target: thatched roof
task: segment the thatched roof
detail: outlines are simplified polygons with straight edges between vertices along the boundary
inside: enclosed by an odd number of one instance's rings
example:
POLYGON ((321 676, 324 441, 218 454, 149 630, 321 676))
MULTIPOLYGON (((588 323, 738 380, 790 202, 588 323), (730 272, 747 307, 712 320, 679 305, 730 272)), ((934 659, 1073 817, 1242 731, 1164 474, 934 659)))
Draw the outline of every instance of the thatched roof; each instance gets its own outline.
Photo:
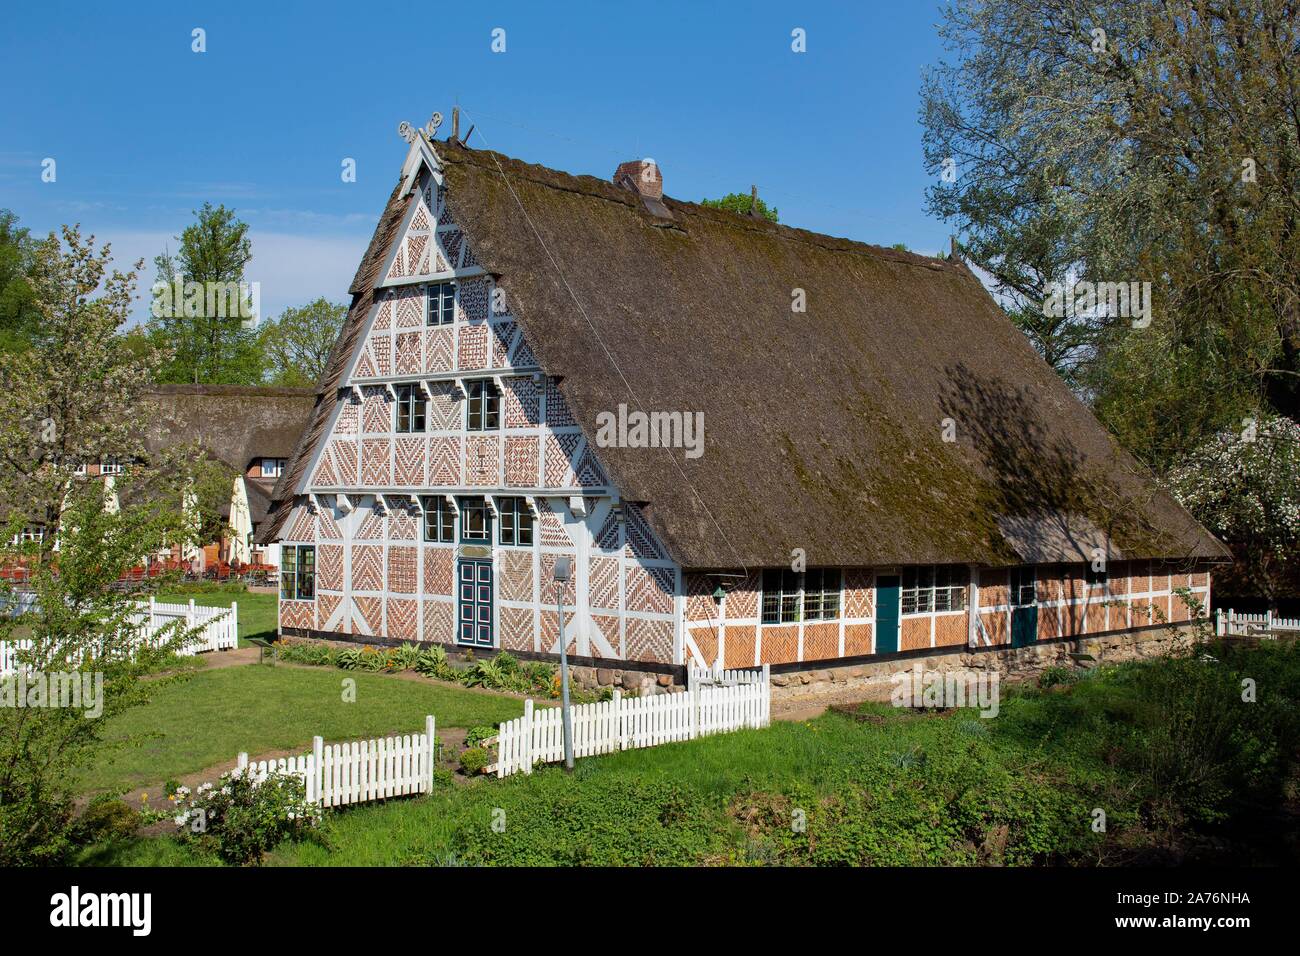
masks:
MULTIPOLYGON (((601 458, 624 499, 646 503, 650 521, 674 558, 687 567, 784 566, 802 549, 809 564, 853 566, 964 562, 990 564, 1086 559, 1100 534, 1113 557, 1223 557, 1227 553, 1126 454, 1037 354, 964 265, 830 237, 663 197, 671 219, 653 215, 630 188, 439 142, 452 207, 480 263, 497 277, 542 367, 563 379, 562 390, 589 439, 596 435, 598 414, 618 409, 704 412, 705 453, 689 460, 680 449, 601 448, 601 458), (806 295, 807 313, 791 311, 796 288, 806 295), (947 419, 955 426, 955 442, 944 441, 947 419)), ((355 302, 322 393, 331 400, 366 317, 376 270, 404 207, 395 190, 354 285, 355 302)), ((282 501, 302 476, 301 459, 276 491, 282 501)), ((318 431, 300 446, 300 460, 314 445, 318 431)))

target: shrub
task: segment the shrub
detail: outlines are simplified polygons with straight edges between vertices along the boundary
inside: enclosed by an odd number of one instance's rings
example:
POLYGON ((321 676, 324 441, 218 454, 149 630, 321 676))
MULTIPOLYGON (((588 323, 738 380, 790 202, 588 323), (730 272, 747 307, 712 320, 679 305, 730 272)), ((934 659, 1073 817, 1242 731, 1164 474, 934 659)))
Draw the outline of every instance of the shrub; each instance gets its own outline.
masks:
POLYGON ((81 845, 129 838, 135 835, 141 821, 139 813, 123 801, 109 795, 102 795, 92 800, 74 824, 73 840, 81 845))
POLYGON ((322 812, 318 806, 306 802, 304 784, 296 775, 275 771, 260 783, 255 783, 248 774, 228 773, 223 775, 217 786, 201 785, 188 805, 179 808, 174 820, 183 839, 196 841, 213 849, 224 862, 239 865, 259 863, 266 852, 285 840, 299 840, 307 837, 320 820, 322 812))
POLYGON ((486 748, 479 747, 471 747, 461 753, 459 760, 461 770, 467 775, 475 775, 483 772, 489 764, 489 754, 486 748))
POLYGON ((467 747, 472 747, 480 745, 482 741, 489 739, 496 736, 498 732, 496 726, 486 725, 482 725, 471 728, 468 732, 465 739, 465 743, 467 747))

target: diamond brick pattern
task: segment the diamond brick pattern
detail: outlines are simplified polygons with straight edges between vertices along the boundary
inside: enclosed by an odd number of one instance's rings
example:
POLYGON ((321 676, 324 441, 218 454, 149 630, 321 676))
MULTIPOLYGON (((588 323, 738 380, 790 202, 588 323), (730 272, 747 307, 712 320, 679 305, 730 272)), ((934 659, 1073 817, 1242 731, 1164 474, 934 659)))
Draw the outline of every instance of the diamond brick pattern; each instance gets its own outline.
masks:
POLYGON ((422 333, 418 331, 399 333, 396 337, 397 354, 396 359, 396 370, 399 375, 417 374, 422 371, 422 356, 421 345, 423 337, 422 333))
POLYGON ((431 383, 432 397, 428 404, 428 427, 434 431, 458 430, 461 423, 461 404, 457 399, 451 383, 431 383))
POLYGON ((399 329, 417 329, 424 326, 424 321, 426 293, 422 286, 409 286, 395 291, 394 299, 395 326, 399 329))
POLYGON ((388 486, 392 484, 390 461, 390 451, 391 441, 387 439, 364 439, 362 445, 362 470, 361 481, 362 485, 381 486, 388 486))
POLYGON ((505 441, 505 461, 506 469, 505 484, 512 487, 535 487, 538 483, 538 455, 539 439, 535 436, 506 436, 505 441))
POLYGON ((394 509, 390 514, 388 531, 390 540, 397 541, 415 541, 419 531, 419 519, 416 509, 410 506, 394 509))
POLYGON ((308 601, 280 601, 280 621, 282 626, 303 629, 313 629, 315 625, 315 603, 308 601))
POLYGON ((461 309, 465 320, 471 322, 487 321, 489 314, 489 300, 490 296, 487 279, 479 277, 462 280, 458 287, 458 297, 461 309))
POLYGON ((857 569, 850 569, 845 572, 843 602, 844 616, 849 619, 868 618, 872 616, 872 578, 870 572, 857 569))
POLYGON ((352 549, 352 589, 356 591, 383 591, 383 548, 378 545, 353 544, 352 549))
POLYGON ((428 546, 424 548, 423 594, 452 597, 454 592, 453 565, 453 548, 428 546))
POLYGON ((625 657, 629 660, 651 661, 663 663, 671 663, 673 639, 673 622, 669 620, 652 620, 629 617, 626 621, 625 657))

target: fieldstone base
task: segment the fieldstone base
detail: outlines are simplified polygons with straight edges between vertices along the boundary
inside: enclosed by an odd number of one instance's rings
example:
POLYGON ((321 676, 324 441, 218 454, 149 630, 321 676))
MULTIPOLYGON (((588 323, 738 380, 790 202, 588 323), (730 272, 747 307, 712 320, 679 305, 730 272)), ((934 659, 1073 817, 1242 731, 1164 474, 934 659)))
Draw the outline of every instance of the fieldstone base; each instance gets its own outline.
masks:
POLYGON ((1163 656, 1194 643, 1194 631, 1187 625, 1137 631, 1115 632, 1070 640, 1038 644, 1022 648, 1001 647, 973 650, 958 646, 949 653, 935 653, 839 666, 829 662, 826 667, 772 674, 772 701, 825 703, 841 700, 867 700, 888 701, 894 688, 893 675, 913 669, 919 663, 925 671, 996 671, 1005 680, 1032 680, 1050 667, 1092 667, 1098 664, 1163 656))

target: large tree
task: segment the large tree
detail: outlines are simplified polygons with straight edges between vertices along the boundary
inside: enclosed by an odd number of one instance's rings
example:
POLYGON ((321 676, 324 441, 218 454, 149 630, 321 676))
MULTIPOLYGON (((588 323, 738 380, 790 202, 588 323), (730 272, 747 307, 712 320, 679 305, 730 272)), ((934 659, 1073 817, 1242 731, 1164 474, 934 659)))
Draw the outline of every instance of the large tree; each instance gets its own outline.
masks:
POLYGON ((31 286, 27 280, 32 268, 34 244, 27 229, 19 226, 17 216, 7 209, 0 209, 0 351, 20 350, 28 345, 36 322, 36 312, 31 301, 31 286))
POLYGON ((291 386, 311 386, 320 381, 347 312, 347 305, 328 302, 322 297, 301 307, 286 308, 279 318, 265 323, 260 331, 269 384, 291 386))
POLYGON ((1300 21, 1292 0, 956 0, 944 10, 940 30, 949 54, 925 78, 922 110, 926 159, 939 179, 928 195, 930 208, 959 227, 965 255, 988 273, 1035 344, 1090 397, 1101 416, 1141 457, 1161 468, 1201 445, 1252 407, 1300 421, 1300 21), (1049 282, 1151 282, 1155 307, 1149 325, 1094 309, 1054 321, 1041 307, 1049 282))
POLYGON ((155 341, 168 347, 172 356, 161 371, 162 382, 190 383, 257 384, 263 371, 254 318, 249 313, 250 299, 243 287, 246 267, 252 256, 247 224, 237 219, 232 209, 207 203, 195 213, 196 221, 181 233, 177 255, 165 253, 155 258, 157 274, 149 326, 155 341))

